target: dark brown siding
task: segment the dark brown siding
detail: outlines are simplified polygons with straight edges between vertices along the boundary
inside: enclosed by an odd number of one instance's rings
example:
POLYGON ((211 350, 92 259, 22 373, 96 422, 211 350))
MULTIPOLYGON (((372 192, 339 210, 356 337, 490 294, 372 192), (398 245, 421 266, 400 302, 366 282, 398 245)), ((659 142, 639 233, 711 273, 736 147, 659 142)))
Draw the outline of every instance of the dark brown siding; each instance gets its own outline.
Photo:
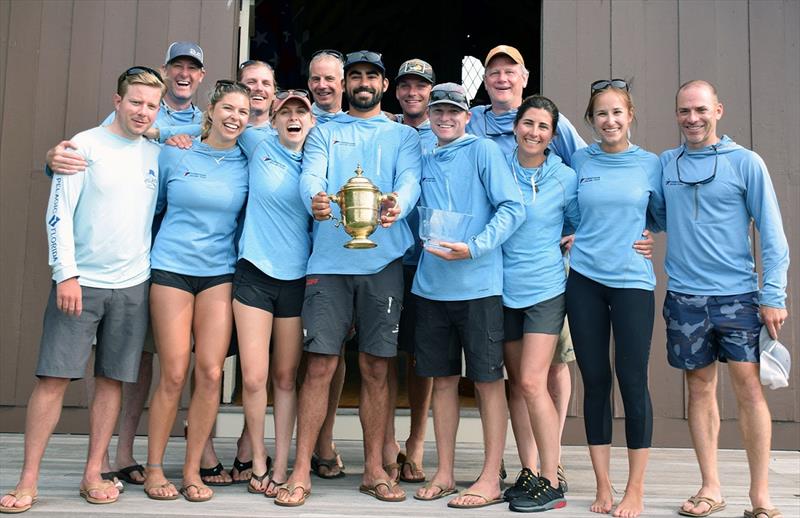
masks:
MULTIPOLYGON (((42 314, 50 284, 43 219, 50 183, 43 173, 45 151, 61 140, 96 125, 113 109, 112 100, 117 75, 134 63, 156 67, 163 62, 168 43, 180 39, 196 41, 204 48, 207 76, 197 96, 201 107, 216 79, 234 75, 237 52, 238 3, 214 0, 194 1, 130 0, 124 1, 83 0, 71 1, 0 0, 0 111, 0 240, 0 282, 3 288, 0 316, 0 431, 22 431, 25 406, 33 385, 42 314)), ((84 384, 76 383, 71 386, 65 401, 66 410, 58 431, 86 432, 84 384)))
MULTIPOLYGON (((553 98, 589 142, 592 133, 581 119, 589 94, 589 84, 596 79, 614 77, 633 79, 632 90, 638 116, 632 141, 656 153, 680 144, 680 135, 674 120, 674 96, 678 86, 687 79, 702 78, 716 83, 726 111, 719 129, 745 147, 751 147, 766 160, 780 203, 792 257, 798 258, 800 207, 800 58, 800 3, 793 0, 748 1, 744 0, 707 1, 543 0, 541 92, 553 98)), ((664 325, 659 313, 666 282, 662 267, 666 238, 659 236, 655 262, 659 280, 656 295, 658 303, 650 365, 650 384, 656 423, 654 438, 656 444, 690 445, 685 419, 686 396, 681 372, 667 366, 664 344, 664 325)), ((795 367, 790 388, 767 392, 774 422, 775 447, 797 449, 800 445, 800 402, 797 393, 800 375, 795 367)), ((727 372, 723 367, 719 388, 723 423, 722 444, 740 446, 736 421, 736 405, 727 372)), ((790 315, 780 339, 790 347, 795 365, 800 357, 796 346, 800 324, 797 317, 799 269, 793 265, 789 272, 789 295, 787 304, 790 315)), ((577 380, 571 415, 582 416, 581 387, 577 380)), ((622 405, 615 387, 615 416, 623 416, 622 405)), ((615 438, 622 440, 620 430, 615 422, 615 438)))

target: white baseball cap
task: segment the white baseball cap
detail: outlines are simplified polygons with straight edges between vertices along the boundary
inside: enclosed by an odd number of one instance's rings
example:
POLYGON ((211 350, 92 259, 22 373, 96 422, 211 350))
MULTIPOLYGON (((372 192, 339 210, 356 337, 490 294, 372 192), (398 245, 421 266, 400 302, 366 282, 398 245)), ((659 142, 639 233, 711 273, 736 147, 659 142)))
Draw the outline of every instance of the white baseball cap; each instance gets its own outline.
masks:
POLYGON ((780 388, 788 386, 791 363, 791 359, 789 351, 779 342, 771 338, 766 326, 762 326, 759 339, 760 357, 760 380, 762 384, 774 390, 780 388))

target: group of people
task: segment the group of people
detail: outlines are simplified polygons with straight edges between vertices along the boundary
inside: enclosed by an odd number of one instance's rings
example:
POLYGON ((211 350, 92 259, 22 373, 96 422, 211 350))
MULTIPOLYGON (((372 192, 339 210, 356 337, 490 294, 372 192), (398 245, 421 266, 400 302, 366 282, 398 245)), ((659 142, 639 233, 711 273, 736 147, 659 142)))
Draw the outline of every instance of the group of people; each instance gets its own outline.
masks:
POLYGON ((115 476, 140 485, 151 499, 205 501, 214 496, 210 486, 238 482, 284 506, 301 506, 311 493, 311 471, 325 479, 344 475, 344 464, 332 440, 333 421, 344 374, 343 344, 356 335, 361 378, 360 407, 365 463, 359 491, 385 502, 400 502, 407 497, 399 482, 425 482, 413 495, 425 502, 451 496, 448 507, 475 508, 509 501, 511 511, 534 512, 564 507, 568 484, 560 459, 560 444, 570 393, 568 362, 576 358, 584 386, 584 421, 597 488, 591 511, 633 518, 644 512, 644 478, 654 424, 647 375, 655 306, 651 232, 667 232, 667 295, 664 306, 669 364, 685 371, 689 390, 689 425, 702 475, 702 487, 677 510, 684 516, 705 516, 725 508, 716 463, 719 416, 716 400, 717 360, 729 363, 750 470, 752 518, 781 517, 769 497, 770 414, 759 383, 758 335, 763 324, 774 339, 784 322, 788 250, 776 198, 764 161, 716 130, 724 108, 712 83, 696 79, 680 86, 674 108, 684 144, 658 156, 630 143, 636 112, 629 83, 619 78, 592 82, 584 118, 596 141, 588 146, 553 101, 541 95, 522 97, 530 75, 518 50, 501 44, 486 55, 484 83, 492 104, 472 107, 463 85, 437 82, 431 64, 416 58, 402 63, 394 80, 402 115, 383 113, 380 103, 391 82, 379 52, 320 50, 309 59, 309 90, 279 90, 271 66, 255 59, 240 64, 237 80, 218 80, 203 113, 191 101, 205 75, 202 48, 191 42, 170 45, 161 72, 138 65, 119 76, 113 114, 102 124, 54 147, 47 155, 53 177, 46 221, 53 279, 26 426, 24 467, 17 487, 0 500, 0 513, 24 512, 36 502, 40 464, 70 380, 82 378, 93 346, 95 353, 88 456, 79 494, 92 504, 112 503, 120 497, 115 476), (349 236, 329 220, 339 214, 327 193, 338 190, 359 167, 386 197, 370 251, 343 248, 349 236), (242 370, 245 423, 232 473, 225 472, 209 438, 218 407, 222 367, 235 328, 242 370), (462 374, 474 382, 484 437, 485 464, 475 482, 458 494, 454 472, 459 411, 458 386, 462 374), (612 371, 616 374, 624 407, 629 469, 624 498, 615 504, 610 475, 612 371), (162 463, 193 353, 195 357, 181 489, 166 478, 162 463), (419 241, 417 207, 467 216, 462 241, 419 241), (407 353, 411 430, 402 452, 394 431, 398 349, 407 353), (133 438, 151 380, 153 352, 159 354, 160 376, 150 406, 146 467, 132 459, 133 438), (503 491, 503 454, 509 412, 522 468, 514 485, 503 491), (430 478, 422 468, 426 420, 432 405, 438 465, 430 478), (266 455, 263 432, 268 378, 274 391, 275 458, 266 455), (751 220, 759 231, 764 278, 760 289, 748 235, 751 220), (120 438, 113 472, 106 452, 121 408, 120 438), (296 457, 289 470, 289 449, 297 422, 296 457), (613 329, 614 371, 611 367, 610 334, 613 329))

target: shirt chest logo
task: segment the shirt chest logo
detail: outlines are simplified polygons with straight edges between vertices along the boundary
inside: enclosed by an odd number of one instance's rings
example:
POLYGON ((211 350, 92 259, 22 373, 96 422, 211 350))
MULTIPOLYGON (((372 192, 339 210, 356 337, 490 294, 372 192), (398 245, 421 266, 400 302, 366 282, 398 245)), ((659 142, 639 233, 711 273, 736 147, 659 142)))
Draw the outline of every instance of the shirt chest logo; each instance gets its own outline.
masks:
POLYGON ((601 181, 599 176, 595 176, 593 177, 584 177, 580 179, 580 184, 582 184, 601 181))
POLYGON ((202 173, 187 171, 183 172, 183 177, 188 178, 197 178, 204 179, 208 176, 204 173, 202 173))
POLYGON ((154 170, 150 169, 145 175, 144 182, 147 189, 156 190, 158 186, 158 181, 157 174, 154 170))

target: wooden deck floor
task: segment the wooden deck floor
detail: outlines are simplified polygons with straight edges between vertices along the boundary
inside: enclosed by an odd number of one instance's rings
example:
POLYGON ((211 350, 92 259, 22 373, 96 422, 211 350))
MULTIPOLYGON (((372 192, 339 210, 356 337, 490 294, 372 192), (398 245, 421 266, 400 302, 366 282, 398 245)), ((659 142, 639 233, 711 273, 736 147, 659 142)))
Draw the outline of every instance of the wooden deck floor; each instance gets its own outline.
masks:
MULTIPOLYGON (((313 493, 306 505, 295 509, 278 508, 269 500, 247 493, 244 486, 217 488, 215 497, 211 502, 197 504, 183 501, 158 502, 147 499, 138 486, 130 486, 117 504, 106 506, 94 506, 85 503, 77 494, 87 443, 87 436, 58 435, 53 437, 45 457, 40 489, 40 501, 24 516, 82 517, 149 516, 210 518, 228 516, 244 517, 271 516, 324 517, 387 517, 519 516, 502 505, 462 512, 447 508, 444 501, 419 502, 410 498, 418 484, 404 484, 410 499, 402 503, 386 504, 358 493, 362 456, 360 442, 351 441, 337 443, 346 462, 348 477, 330 481, 313 478, 313 493)), ((646 517, 678 516, 675 510, 681 501, 698 489, 699 477, 693 452, 685 449, 653 449, 647 473, 646 517)), ((587 510, 593 496, 594 482, 587 449, 583 447, 566 447, 563 458, 570 486, 567 508, 549 512, 546 516, 585 518, 598 517, 587 510)), ((782 509, 786 518, 800 518, 800 452, 773 452, 771 463, 771 485, 774 502, 782 509)), ((740 517, 747 506, 747 466, 744 451, 725 450, 720 453, 720 468, 728 509, 713 516, 717 518, 740 517)), ((5 492, 16 483, 22 461, 22 434, 0 434, 0 488, 5 492)), ((463 487, 479 473, 482 458, 482 445, 474 443, 458 444, 457 477, 463 487)), ((166 462, 168 473, 178 481, 183 453, 183 440, 170 441, 166 462)), ((620 498, 625 482, 625 449, 613 448, 612 477, 620 498)), ((217 451, 228 465, 235 454, 235 439, 217 439, 217 451)), ((519 467, 512 444, 505 454, 511 481, 519 467)), ((433 473, 435 454, 433 442, 427 444, 426 467, 429 474, 433 473)), ((145 460, 145 439, 138 437, 135 450, 139 461, 145 460)))

